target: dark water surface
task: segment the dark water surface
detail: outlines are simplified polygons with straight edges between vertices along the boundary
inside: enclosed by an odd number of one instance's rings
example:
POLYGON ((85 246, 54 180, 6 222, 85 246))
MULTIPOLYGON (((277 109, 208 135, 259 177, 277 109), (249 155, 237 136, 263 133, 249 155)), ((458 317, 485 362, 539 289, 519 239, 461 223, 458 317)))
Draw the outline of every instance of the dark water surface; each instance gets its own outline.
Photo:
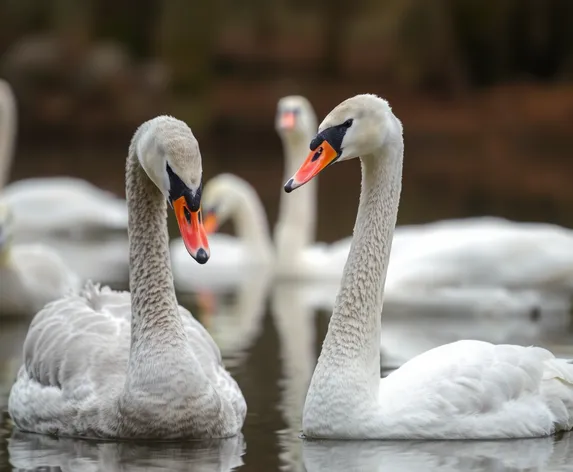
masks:
MULTIPOLYGON (((308 294, 308 286, 289 284, 255 287, 251 284, 247 290, 215 296, 209 293, 180 295, 180 302, 189 307, 208 328, 221 348, 226 363, 243 390, 249 409, 242 436, 222 441, 206 441, 179 443, 88 442, 25 434, 12 430, 6 410, 7 396, 17 368, 28 321, 0 321, 0 406, 3 413, 0 429, 0 472, 13 470, 58 471, 225 471, 237 469, 243 471, 530 471, 573 471, 573 435, 529 440, 493 441, 365 441, 361 442, 307 441, 300 439, 300 422, 305 393, 328 322, 328 308, 320 309, 308 294)), ((570 347, 573 343, 567 314, 561 314, 540 319, 486 320, 463 316, 434 318, 430 315, 411 313, 385 313, 383 327, 395 340, 390 349, 390 357, 410 356, 420 349, 452 340, 446 327, 462 323, 475 337, 503 342, 536 343, 552 348, 558 355, 573 357, 570 347)))

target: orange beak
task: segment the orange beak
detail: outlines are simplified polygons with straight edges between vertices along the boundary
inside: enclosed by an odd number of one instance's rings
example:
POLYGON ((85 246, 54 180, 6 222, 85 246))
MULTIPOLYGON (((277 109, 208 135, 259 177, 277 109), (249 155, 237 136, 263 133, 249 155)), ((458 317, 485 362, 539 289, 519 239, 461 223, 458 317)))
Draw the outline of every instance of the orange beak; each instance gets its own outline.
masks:
POLYGON ((204 212, 203 223, 207 235, 214 233, 218 230, 218 220, 216 215, 214 211, 209 211, 205 213, 204 212))
POLYGON ((279 124, 280 128, 283 129, 289 130, 294 128, 296 121, 295 113, 291 111, 286 111, 288 112, 283 112, 280 117, 279 124))
POLYGON ((324 169, 330 164, 335 161, 338 156, 338 152, 325 140, 313 151, 311 151, 301 166, 291 179, 286 183, 284 188, 287 193, 289 193, 308 182, 324 169))
POLYGON ((190 211, 183 196, 172 202, 176 217, 182 238, 186 248, 189 253, 198 263, 202 264, 206 263, 209 258, 210 252, 206 232, 202 221, 200 208, 197 212, 190 211))

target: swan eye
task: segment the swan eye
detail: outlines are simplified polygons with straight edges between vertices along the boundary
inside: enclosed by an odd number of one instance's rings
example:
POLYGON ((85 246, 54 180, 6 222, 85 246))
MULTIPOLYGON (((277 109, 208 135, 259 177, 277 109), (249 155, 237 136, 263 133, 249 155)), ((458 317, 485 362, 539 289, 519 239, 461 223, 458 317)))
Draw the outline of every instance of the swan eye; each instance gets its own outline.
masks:
POLYGON ((353 121, 353 119, 347 119, 343 124, 344 127, 348 128, 352 125, 353 121))

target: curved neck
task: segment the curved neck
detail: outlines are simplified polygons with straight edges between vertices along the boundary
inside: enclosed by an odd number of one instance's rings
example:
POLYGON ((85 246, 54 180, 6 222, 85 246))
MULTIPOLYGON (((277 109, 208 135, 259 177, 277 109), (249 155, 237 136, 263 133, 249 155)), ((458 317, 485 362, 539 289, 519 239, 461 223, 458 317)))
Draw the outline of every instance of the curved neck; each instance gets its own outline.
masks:
MULTIPOLYGON (((316 203, 318 182, 316 177, 292 194, 281 193, 278 218, 275 228, 275 241, 278 257, 291 259, 315 241, 316 229, 316 203)), ((285 159, 285 173, 283 179, 284 183, 294 175, 306 157, 309 151, 308 143, 312 140, 314 133, 310 132, 305 134, 282 136, 285 159)))
POLYGON ((131 302, 132 315, 131 322, 131 345, 130 364, 138 361, 140 355, 157 347, 163 350, 185 340, 185 335, 178 311, 178 307, 174 289, 169 252, 168 235, 166 220, 166 201, 162 194, 147 176, 135 155, 135 145, 130 148, 126 170, 126 192, 129 218, 128 223, 131 302))
POLYGON ((250 246, 256 248, 255 254, 260 254, 266 257, 271 257, 273 251, 273 247, 265 211, 261 202, 257 195, 250 192, 241 192, 236 195, 236 209, 231 218, 234 226, 237 237, 250 246))
POLYGON ((4 187, 8 181, 12 162, 16 136, 16 105, 14 96, 8 84, 0 79, 0 190, 4 187))
POLYGON ((363 156, 362 161, 362 189, 352 243, 327 333, 315 373, 325 381, 331 376, 324 371, 335 371, 332 375, 339 378, 351 371, 351 377, 370 386, 370 393, 377 392, 380 375, 379 349, 384 286, 397 214, 401 189, 403 141, 399 140, 386 145, 380 156, 363 156))

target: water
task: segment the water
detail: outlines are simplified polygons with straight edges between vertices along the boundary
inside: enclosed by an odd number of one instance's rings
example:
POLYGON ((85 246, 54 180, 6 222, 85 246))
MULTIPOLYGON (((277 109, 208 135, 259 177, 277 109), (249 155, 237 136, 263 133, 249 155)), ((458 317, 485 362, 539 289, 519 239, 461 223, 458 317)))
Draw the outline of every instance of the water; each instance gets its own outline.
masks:
MULTIPOLYGON (((502 441, 364 441, 360 442, 304 441, 300 438, 301 413, 306 390, 327 327, 329 308, 337 287, 326 287, 318 297, 316 287, 300 284, 276 284, 270 287, 266 278, 248 280, 236 292, 214 294, 206 291, 179 296, 180 302, 189 308, 207 327, 221 348, 226 364, 238 381, 246 398, 249 409, 242 436, 222 441, 203 441, 180 443, 87 442, 25 434, 12 430, 6 411, 7 396, 17 368, 28 321, 0 321, 0 407, 4 413, 0 425, 0 472, 13 470, 58 471, 165 471, 169 470, 202 471, 390 471, 573 471, 573 434, 569 433, 556 438, 502 441)), ((573 335, 569 329, 570 317, 564 312, 538 318, 488 318, 473 316, 394 312, 387 310, 384 315, 383 327, 387 344, 382 359, 386 371, 421 351, 461 336, 492 340, 496 342, 536 343, 551 348, 559 355, 572 357, 573 335)))

